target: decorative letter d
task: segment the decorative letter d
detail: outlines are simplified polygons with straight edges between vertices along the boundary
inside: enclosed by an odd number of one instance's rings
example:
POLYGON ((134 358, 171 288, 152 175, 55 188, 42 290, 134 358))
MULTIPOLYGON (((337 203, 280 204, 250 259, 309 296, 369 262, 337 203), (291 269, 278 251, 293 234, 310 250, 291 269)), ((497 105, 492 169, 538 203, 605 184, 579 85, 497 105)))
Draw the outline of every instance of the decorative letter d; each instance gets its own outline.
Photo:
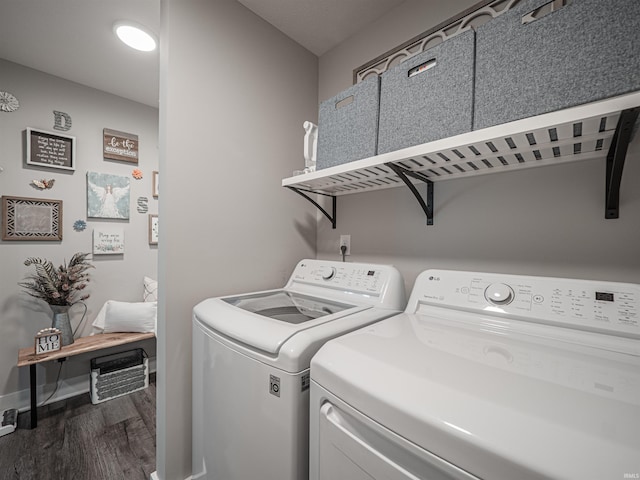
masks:
POLYGON ((67 113, 56 111, 54 110, 55 123, 53 128, 57 130, 66 131, 70 129, 72 125, 72 121, 71 117, 67 113))

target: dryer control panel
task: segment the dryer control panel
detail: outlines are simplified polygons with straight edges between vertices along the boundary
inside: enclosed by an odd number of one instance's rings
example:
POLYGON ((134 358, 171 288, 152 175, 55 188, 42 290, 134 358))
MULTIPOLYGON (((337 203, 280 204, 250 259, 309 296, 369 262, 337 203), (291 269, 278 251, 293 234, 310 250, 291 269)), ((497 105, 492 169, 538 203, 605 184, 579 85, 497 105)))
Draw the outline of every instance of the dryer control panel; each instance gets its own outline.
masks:
POLYGON ((406 311, 417 311, 420 304, 436 305, 491 314, 520 317, 525 319, 608 332, 628 334, 640 337, 640 285, 624 283, 545 277, 523 276, 500 274, 438 270, 426 270, 418 278, 406 311))

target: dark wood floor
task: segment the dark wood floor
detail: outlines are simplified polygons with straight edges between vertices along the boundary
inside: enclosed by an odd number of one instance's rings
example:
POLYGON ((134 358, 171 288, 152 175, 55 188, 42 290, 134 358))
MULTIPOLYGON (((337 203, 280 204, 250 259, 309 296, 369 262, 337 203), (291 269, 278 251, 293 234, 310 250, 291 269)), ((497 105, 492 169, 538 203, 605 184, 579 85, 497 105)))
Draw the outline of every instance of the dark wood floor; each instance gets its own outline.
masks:
POLYGON ((151 382, 149 388, 96 405, 92 404, 88 393, 74 398, 60 401, 38 409, 38 428, 29 431, 29 413, 20 414, 16 431, 0 438, 0 480, 149 480, 151 472, 155 471, 155 440, 156 436, 155 421, 155 382, 151 382))

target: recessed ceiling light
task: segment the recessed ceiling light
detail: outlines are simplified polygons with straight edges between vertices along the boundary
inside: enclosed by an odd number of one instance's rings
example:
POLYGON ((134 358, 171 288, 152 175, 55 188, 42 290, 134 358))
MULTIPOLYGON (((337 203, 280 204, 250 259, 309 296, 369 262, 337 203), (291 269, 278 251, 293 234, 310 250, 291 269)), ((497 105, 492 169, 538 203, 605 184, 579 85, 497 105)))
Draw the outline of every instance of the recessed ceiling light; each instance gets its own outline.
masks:
POLYGON ((114 26, 114 31, 120 40, 130 47, 138 50, 147 52, 155 50, 157 44, 154 36, 143 27, 132 22, 117 22, 114 26))

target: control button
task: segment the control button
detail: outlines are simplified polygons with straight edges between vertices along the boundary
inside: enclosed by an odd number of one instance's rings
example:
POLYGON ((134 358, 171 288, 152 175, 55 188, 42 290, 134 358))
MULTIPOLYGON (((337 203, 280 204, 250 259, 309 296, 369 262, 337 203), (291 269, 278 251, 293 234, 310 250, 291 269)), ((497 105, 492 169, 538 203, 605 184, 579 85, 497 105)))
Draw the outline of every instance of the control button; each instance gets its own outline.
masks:
POLYGON ((468 294, 469 292, 469 288, 465 286, 466 287, 462 287, 460 291, 461 291, 462 294, 468 294))
POLYGON ((326 267, 321 270, 321 275, 324 280, 329 280, 335 276, 336 270, 334 267, 326 267))
POLYGON ((514 298, 514 293, 512 289, 508 285, 501 283, 496 283, 488 286, 485 291, 485 298, 491 303, 497 305, 505 305, 510 303, 514 298))
POLYGON ((543 296, 538 294, 533 296, 533 302, 539 304, 544 302, 544 298, 543 296))

